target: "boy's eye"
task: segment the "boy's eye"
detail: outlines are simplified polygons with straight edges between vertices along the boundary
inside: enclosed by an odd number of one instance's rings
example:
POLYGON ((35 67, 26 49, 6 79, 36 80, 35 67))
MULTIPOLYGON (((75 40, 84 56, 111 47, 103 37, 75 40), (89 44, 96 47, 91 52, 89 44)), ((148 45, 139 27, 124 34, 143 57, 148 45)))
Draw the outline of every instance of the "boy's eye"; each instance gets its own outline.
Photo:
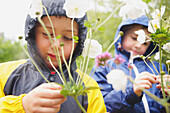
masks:
POLYGON ((63 37, 64 39, 72 41, 72 38, 71 38, 64 36, 63 37))
POLYGON ((143 42, 143 45, 147 45, 146 41, 144 44, 143 42))
MULTIPOLYGON (((48 37, 48 34, 46 33, 42 33, 43 35, 48 37)), ((53 36, 53 34, 50 34, 50 36, 53 36)))
POLYGON ((133 40, 137 40, 137 38, 136 37, 132 37, 133 40))

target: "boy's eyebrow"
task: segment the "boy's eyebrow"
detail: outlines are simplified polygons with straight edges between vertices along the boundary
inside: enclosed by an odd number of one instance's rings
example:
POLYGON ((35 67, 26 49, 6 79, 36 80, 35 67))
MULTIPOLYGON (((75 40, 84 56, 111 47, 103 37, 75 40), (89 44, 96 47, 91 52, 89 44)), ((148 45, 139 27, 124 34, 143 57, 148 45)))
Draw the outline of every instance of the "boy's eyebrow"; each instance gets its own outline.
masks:
POLYGON ((45 24, 46 28, 51 29, 52 29, 51 25, 46 25, 45 24))
MULTIPOLYGON (((64 31, 68 32, 72 32, 72 30, 71 29, 67 29, 64 31)), ((76 32, 78 30, 73 29, 73 32, 76 32)))

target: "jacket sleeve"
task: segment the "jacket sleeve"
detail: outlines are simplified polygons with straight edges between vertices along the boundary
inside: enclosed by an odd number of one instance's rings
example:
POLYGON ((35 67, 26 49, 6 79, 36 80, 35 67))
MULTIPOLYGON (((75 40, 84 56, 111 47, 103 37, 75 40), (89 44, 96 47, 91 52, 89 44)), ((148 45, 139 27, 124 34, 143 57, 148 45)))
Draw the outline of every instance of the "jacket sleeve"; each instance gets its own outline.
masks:
MULTIPOLYGON (((100 90, 101 89, 92 89, 94 90, 89 90, 89 92, 87 94, 88 100, 88 104, 87 113, 104 113, 106 112, 106 108, 104 102, 102 94, 100 90)), ((95 87, 99 87, 97 83, 94 79, 87 75, 86 74, 83 81, 86 87, 90 86, 95 87)), ((82 73, 82 72, 79 71, 81 70, 77 70, 78 73, 81 77, 82 73)))
POLYGON ((3 113, 25 113, 25 112, 22 105, 22 98, 27 94, 23 94, 19 96, 11 96, 13 95, 9 96, 5 96, 0 98, 0 112, 3 113))
POLYGON ((26 95, 24 94, 23 94, 19 96, 8 95, 8 96, 5 95, 3 90, 4 90, 5 85, 8 78, 13 71, 21 64, 25 63, 27 61, 25 60, 19 60, 21 61, 16 61, 5 63, 1 63, 0 66, 0 113, 24 113, 24 110, 22 104, 22 98, 26 95))
MULTIPOLYGON (((113 89, 112 85, 107 82, 107 80, 106 76, 109 72, 109 71, 113 69, 108 69, 110 68, 106 66, 104 67, 98 67, 92 76, 97 82, 99 85, 99 87, 102 87, 101 91, 103 95, 106 107, 108 112, 113 112, 118 113, 131 111, 133 109, 134 105, 135 104, 141 101, 141 96, 140 98, 134 93, 133 88, 133 84, 131 83, 128 84, 126 90, 126 92, 124 93, 121 91, 117 91, 113 89)), ((93 68, 92 72, 94 70, 93 68)))

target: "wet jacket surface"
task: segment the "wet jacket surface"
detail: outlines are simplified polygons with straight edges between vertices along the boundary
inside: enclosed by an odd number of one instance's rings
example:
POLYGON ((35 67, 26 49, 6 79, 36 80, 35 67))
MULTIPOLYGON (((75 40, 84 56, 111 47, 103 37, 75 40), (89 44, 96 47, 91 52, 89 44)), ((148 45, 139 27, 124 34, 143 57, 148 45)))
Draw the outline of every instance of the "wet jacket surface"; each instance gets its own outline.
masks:
MULTIPOLYGON (((127 64, 129 61, 130 53, 126 52, 128 51, 123 50, 123 48, 119 46, 121 43, 122 38, 121 36, 115 44, 115 54, 120 54, 126 61, 122 64, 119 65, 119 66, 115 64, 113 60, 111 60, 107 63, 111 66, 99 67, 97 68, 93 76, 92 76, 98 83, 100 87, 104 87, 101 90, 104 97, 104 100, 106 105, 107 111, 115 113, 145 113, 144 106, 142 100, 143 92, 141 97, 139 97, 134 93, 133 89, 133 85, 129 80, 127 84, 125 93, 124 93, 121 91, 117 91, 113 88, 111 84, 107 83, 107 79, 106 76, 112 69, 112 68, 116 69, 120 69, 124 71, 126 75, 130 75, 129 73, 129 69, 127 68, 127 64)), ((148 19, 144 16, 134 20, 129 19, 125 21, 124 21, 120 24, 116 33, 115 38, 117 37, 120 30, 121 30, 122 26, 134 24, 138 24, 146 26, 148 26, 148 19)), ((156 102, 147 95, 146 96, 150 111, 150 113, 165 113, 165 110, 163 106, 156 102)), ((134 65, 136 66, 139 72, 140 73, 146 71, 150 72, 148 73, 152 73, 152 72, 144 62, 141 58, 138 57, 133 60, 134 65)), ((151 88, 147 91, 149 91, 153 94, 161 98, 162 98, 162 94, 160 90, 156 88, 156 85, 158 84, 153 84, 151 88)), ((145 56, 149 54, 152 50, 154 48, 153 43, 151 43, 144 55, 145 56)), ((158 75, 151 62, 147 60, 148 65, 152 68, 155 74, 158 75)), ((154 62, 154 64, 158 70, 159 72, 159 64, 158 62, 154 62)), ((131 75, 134 79, 135 78, 135 74, 133 68, 132 71, 131 75)), ((165 65, 163 65, 163 69, 165 72, 166 68, 165 65)), ((153 53, 153 54, 157 52, 158 50, 157 48, 153 53)), ((94 67, 92 71, 96 68, 94 67)), ((115 75, 113 76, 116 76, 116 72, 115 75)))
MULTIPOLYGON (((46 82, 42 76, 39 73, 30 59, 24 59, 22 60, 14 61, 3 63, 0 64, 0 112, 3 113, 23 113, 24 111, 22 104, 22 98, 29 92, 33 89, 41 84, 46 82)), ((42 60, 39 54, 36 49, 34 33, 34 28, 37 22, 37 19, 32 18, 28 15, 27 20, 26 18, 25 33, 26 41, 28 42, 28 46, 27 44, 29 54, 45 77, 50 81, 52 82, 56 82, 62 84, 62 82, 59 77, 57 73, 53 74, 51 74, 51 73, 45 64, 42 60)), ((92 90, 85 96, 79 96, 78 99, 83 106, 87 111, 89 113, 102 113, 106 112, 106 110, 103 99, 102 95, 99 89, 95 89, 97 90, 92 90)), ((76 81, 77 76, 82 74, 80 70, 78 69, 77 68, 75 59, 78 56, 82 53, 83 46, 86 35, 87 29, 84 25, 84 21, 86 18, 86 16, 82 17, 84 18, 75 19, 79 26, 79 41, 75 50, 73 54, 73 59, 71 65, 71 69, 70 69, 74 80, 76 81)), ((65 0, 41 0, 43 1, 43 5, 46 7, 48 12, 50 16, 57 15, 62 16, 66 16, 66 13, 63 7, 65 0)), ((68 96, 66 101, 62 104, 59 113, 81 113, 81 111, 74 99, 72 97, 68 96)), ((85 86, 93 86, 97 87, 98 86, 97 82, 92 79, 87 83, 88 79, 89 81, 89 76, 86 75, 84 80, 83 82, 85 86)), ((69 80, 68 73, 65 65, 62 65, 64 75, 65 75, 67 81, 69 80)), ((42 16, 46 16, 45 10, 42 16)))

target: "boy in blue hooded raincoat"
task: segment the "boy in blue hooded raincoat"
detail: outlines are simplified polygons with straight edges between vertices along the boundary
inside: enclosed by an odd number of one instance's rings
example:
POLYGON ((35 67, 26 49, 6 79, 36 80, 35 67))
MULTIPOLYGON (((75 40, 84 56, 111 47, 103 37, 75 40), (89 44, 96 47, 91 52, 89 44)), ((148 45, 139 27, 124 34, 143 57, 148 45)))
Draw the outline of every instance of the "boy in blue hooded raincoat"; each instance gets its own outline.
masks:
MULTIPOLYGON (((148 20, 146 16, 142 16, 138 18, 133 20, 132 19, 128 19, 124 21, 120 24, 116 33, 115 38, 116 39, 120 31, 124 31, 124 35, 118 39, 118 40, 115 44, 115 54, 118 54, 122 56, 125 60, 125 62, 121 64, 117 65, 115 64, 114 60, 110 60, 107 65, 103 67, 101 66, 97 68, 92 76, 98 83, 101 88, 102 86, 102 89, 101 89, 104 99, 106 105, 107 111, 115 113, 145 113, 144 105, 142 101, 142 98, 144 94, 145 93, 135 85, 133 85, 129 80, 126 87, 125 92, 121 90, 118 91, 113 88, 112 85, 107 82, 107 74, 113 69, 119 69, 123 71, 126 75, 130 75, 130 72, 128 68, 128 64, 130 57, 130 53, 133 53, 133 57, 137 55, 142 55, 146 56, 149 55, 154 48, 155 46, 152 41, 148 41, 142 44, 141 44, 137 41, 137 37, 138 35, 134 32, 142 29, 145 33, 145 34, 149 36, 149 33, 147 29, 148 25, 148 20)), ((147 60, 147 64, 151 67, 156 75, 153 74, 149 67, 148 67, 140 57, 136 57, 133 59, 133 63, 137 68, 140 74, 137 78, 132 68, 131 73, 131 77, 135 79, 135 81, 138 85, 139 86, 144 88, 151 92, 153 94, 160 98, 162 98, 162 93, 160 89, 156 83, 159 83, 156 79, 158 74, 154 68, 151 62, 147 60)), ((163 106, 156 102, 151 98, 147 95, 146 96, 146 97, 149 108, 150 113, 165 113, 165 110, 163 106)), ((158 70, 159 72, 159 64, 158 62, 154 62, 154 64, 158 70)), ((152 55, 158 51, 158 49, 154 49, 156 50, 152 53, 152 55)), ((164 64, 163 66, 163 70, 166 71, 166 68, 164 64)), ((93 72, 95 68, 91 71, 93 72)), ((116 74, 112 76, 116 76, 116 74)))
MULTIPOLYGON (((23 112, 32 113, 82 113, 75 100, 70 96, 64 98, 60 93, 62 87, 54 83, 47 83, 37 70, 34 65, 32 61, 30 59, 26 60, 13 61, 9 62, 0 64, 0 113, 25 113, 23 112)), ((54 45, 52 45, 44 29, 38 21, 37 18, 31 18, 30 14, 27 17, 25 27, 25 36, 28 43, 28 51, 30 55, 40 70, 45 76, 48 81, 63 84, 58 74, 54 72, 54 70, 47 59, 49 55, 53 64, 58 70, 60 72, 56 57, 53 50, 53 46, 58 46, 58 50, 61 58, 63 72, 67 82, 69 81, 68 72, 63 62, 62 55, 62 51, 59 43, 64 43, 64 56, 67 61, 69 61, 70 55, 72 48, 72 34, 71 23, 72 19, 66 16, 66 13, 63 7, 65 0, 42 0, 42 4, 46 7, 48 13, 52 21, 56 35, 56 36, 61 35, 61 39, 53 40, 54 45)), ((72 76, 76 82, 78 75, 78 72, 80 76, 80 70, 78 70, 76 64, 75 60, 82 52, 84 42, 86 35, 87 29, 84 25, 84 20, 86 20, 86 16, 80 18, 75 18, 73 23, 74 35, 79 37, 78 43, 75 43, 73 57, 70 69, 72 76)), ((106 112, 103 97, 99 89, 89 91, 85 96, 81 94, 78 98, 80 103, 85 109, 89 113, 102 113, 106 112)), ((44 11, 41 19, 44 23, 52 38, 55 38, 52 29, 52 27, 46 13, 44 11)), ((92 79, 87 83, 90 77, 86 76, 83 82, 85 86, 90 86, 99 87, 95 80, 92 79)))

